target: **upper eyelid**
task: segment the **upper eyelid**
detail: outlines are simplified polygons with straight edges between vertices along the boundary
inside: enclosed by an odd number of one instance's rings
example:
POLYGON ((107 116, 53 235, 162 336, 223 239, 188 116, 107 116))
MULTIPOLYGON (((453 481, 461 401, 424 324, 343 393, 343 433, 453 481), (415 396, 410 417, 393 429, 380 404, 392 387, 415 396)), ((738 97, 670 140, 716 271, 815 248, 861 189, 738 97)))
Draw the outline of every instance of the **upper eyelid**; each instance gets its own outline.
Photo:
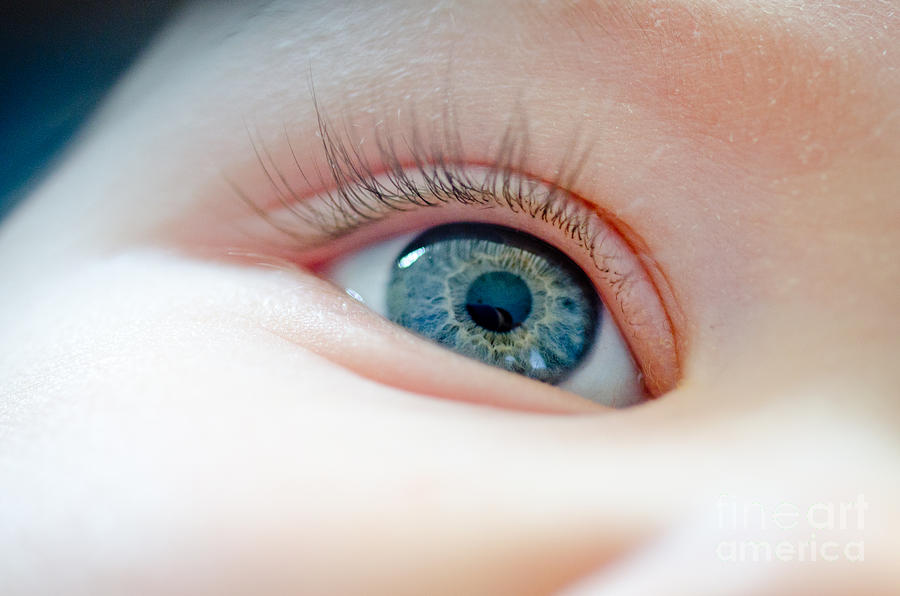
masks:
MULTIPOLYGON (((283 208, 329 236, 340 235, 344 227, 349 229, 366 220, 379 218, 371 203, 380 203, 382 207, 399 210, 416 203, 425 206, 445 203, 451 198, 461 202, 487 203, 491 197, 518 201, 524 184, 541 183, 550 193, 543 205, 552 205, 556 194, 569 194, 586 163, 592 147, 581 143, 581 137, 577 128, 570 136, 552 179, 535 176, 530 170, 528 119, 519 108, 506 123, 495 150, 482 164, 467 158, 455 120, 454 104, 448 94, 440 127, 431 127, 426 134, 417 124, 414 107, 409 110, 411 117, 398 142, 385 126, 373 126, 370 141, 377 155, 375 162, 346 134, 335 133, 335 128, 319 106, 314 88, 310 82, 321 159, 306 160, 302 165, 286 125, 282 133, 289 158, 277 161, 266 144, 245 124, 253 152, 276 202, 262 201, 233 181, 227 180, 230 187, 259 215, 268 218, 273 208, 283 208), (311 196, 327 197, 334 211, 348 219, 347 226, 329 225, 307 208, 311 196), (475 165, 491 171, 490 177, 477 182, 465 173, 475 165), (302 183, 292 185, 285 167, 302 183), (414 170, 419 173, 415 182, 406 174, 414 170), (397 148, 398 143, 403 145, 404 155, 397 148)), ((602 206, 584 201, 589 210, 603 213, 602 206)))
MULTIPOLYGON (((456 194, 461 188, 471 195, 483 194, 483 201, 468 195, 464 200, 482 204, 499 203, 521 195, 517 190, 497 198, 494 185, 508 190, 509 185, 533 184, 545 188, 546 195, 535 204, 524 206, 565 210, 568 216, 564 222, 569 228, 569 237, 578 240, 582 248, 592 250, 597 238, 586 236, 584 220, 586 216, 598 217, 615 230, 627 247, 645 263, 654 263, 646 244, 633 228, 605 209, 600 201, 589 201, 571 192, 588 159, 593 146, 582 143, 578 132, 574 133, 558 159, 555 176, 550 181, 529 171, 529 129, 527 116, 519 109, 505 122, 493 157, 476 163, 469 159, 456 127, 454 105, 448 94, 440 128, 429 129, 427 137, 417 124, 414 106, 408 110, 412 116, 399 142, 391 135, 392 131, 372 124, 370 138, 377 147, 377 161, 372 161, 350 140, 345 120, 344 135, 338 134, 319 104, 311 83, 312 100, 315 109, 318 143, 325 156, 323 164, 314 159, 301 162, 287 127, 283 127, 283 139, 290 157, 279 163, 264 142, 247 127, 248 138, 259 166, 274 194, 275 203, 258 200, 233 183, 229 184, 254 211, 271 225, 292 238, 295 250, 308 248, 356 230, 360 224, 377 221, 388 213, 362 212, 357 197, 364 206, 373 197, 367 192, 378 186, 396 197, 384 197, 383 203, 394 201, 390 209, 405 210, 419 199, 427 206, 429 188, 417 188, 406 172, 413 171, 424 177, 443 177, 444 189, 456 194), (312 207, 324 197, 330 202, 331 212, 339 211, 349 218, 345 226, 330 229, 313 220, 312 207), (489 178, 479 183, 465 173, 474 167, 490 172, 489 178), (286 175, 285 166, 300 175, 302 189, 294 188, 286 175), (400 143, 409 155, 403 157, 396 149, 400 143), (573 210, 581 216, 570 217, 573 210), (297 221, 308 224, 298 228, 297 221), (384 184, 385 178, 394 184, 384 184)), ((653 274, 654 283, 669 283, 663 274, 653 274)), ((543 217, 560 215, 545 209, 539 214, 543 217)), ((665 293, 673 302, 675 294, 670 290, 665 293)), ((447 204, 447 200, 438 200, 436 204, 447 204)))

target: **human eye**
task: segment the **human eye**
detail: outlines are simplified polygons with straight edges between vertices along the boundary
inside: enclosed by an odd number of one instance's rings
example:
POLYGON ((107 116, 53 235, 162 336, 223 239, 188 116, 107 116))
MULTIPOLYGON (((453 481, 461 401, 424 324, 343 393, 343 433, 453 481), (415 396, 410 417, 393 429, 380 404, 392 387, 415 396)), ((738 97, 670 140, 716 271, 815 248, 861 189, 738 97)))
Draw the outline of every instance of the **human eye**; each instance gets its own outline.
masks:
MULTIPOLYGON (((263 219, 289 239, 278 251, 292 262, 332 282, 377 313, 410 332, 475 361, 560 388, 604 406, 626 407, 663 394, 677 383, 678 368, 673 331, 660 294, 635 249, 625 239, 610 215, 566 189, 578 174, 578 147, 568 147, 553 178, 548 181, 530 173, 527 122, 521 117, 508 124, 489 163, 468 163, 463 140, 452 133, 452 123, 429 133, 427 141, 415 126, 395 136, 375 126, 370 137, 376 150, 367 153, 357 141, 337 133, 320 112, 318 135, 322 142, 322 156, 304 161, 290 150, 291 159, 280 163, 267 148, 254 141, 256 154, 268 182, 266 190, 235 188, 263 219), (296 180, 313 193, 296 190, 296 180)), ((423 366, 441 367, 433 361, 423 366)), ((290 134, 283 137, 290 148, 290 134)))

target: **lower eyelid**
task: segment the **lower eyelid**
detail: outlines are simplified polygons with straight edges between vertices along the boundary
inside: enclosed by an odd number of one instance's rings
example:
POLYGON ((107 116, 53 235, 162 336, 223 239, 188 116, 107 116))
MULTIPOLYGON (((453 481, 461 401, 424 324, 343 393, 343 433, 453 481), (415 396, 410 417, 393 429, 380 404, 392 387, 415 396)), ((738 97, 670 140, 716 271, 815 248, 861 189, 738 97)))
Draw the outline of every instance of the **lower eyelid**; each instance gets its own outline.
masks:
POLYGON ((532 382, 517 375, 484 366, 401 330, 331 284, 304 272, 298 273, 308 278, 303 285, 303 295, 296 299, 303 307, 288 330, 278 325, 277 318, 264 326, 271 332, 361 376, 403 391, 456 401, 511 410, 549 414, 603 413, 607 408, 572 395, 558 388, 532 382), (441 361, 439 367, 428 366, 429 362, 441 361))

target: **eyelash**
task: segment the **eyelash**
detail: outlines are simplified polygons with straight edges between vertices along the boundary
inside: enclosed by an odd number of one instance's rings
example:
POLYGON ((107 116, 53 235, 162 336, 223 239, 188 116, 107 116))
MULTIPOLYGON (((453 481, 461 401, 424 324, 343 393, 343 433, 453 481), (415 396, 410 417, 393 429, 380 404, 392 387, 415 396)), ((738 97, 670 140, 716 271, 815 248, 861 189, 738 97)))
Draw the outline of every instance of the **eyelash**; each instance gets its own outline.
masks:
MULTIPOLYGON (((472 167, 459 156, 464 154, 459 137, 448 133, 432 135, 435 142, 428 146, 422 141, 419 129, 412 123, 412 142, 406 144, 412 164, 406 166, 387 134, 374 137, 383 170, 376 170, 365 156, 342 137, 333 134, 331 126, 316 102, 317 132, 328 169, 328 178, 316 167, 317 180, 313 181, 298 160, 286 129, 285 136, 292 159, 292 165, 307 186, 328 189, 320 193, 321 201, 311 202, 295 191, 265 145, 259 142, 248 132, 257 160, 282 206, 295 218, 329 239, 341 238, 365 225, 381 221, 393 213, 404 212, 419 208, 433 208, 453 203, 484 207, 499 206, 554 226, 581 248, 589 249, 596 243, 598 232, 592 232, 590 219, 595 209, 573 209, 571 204, 576 198, 562 189, 574 184, 589 152, 584 151, 580 159, 574 160, 577 137, 559 166, 555 182, 533 183, 518 173, 527 171, 528 139, 526 118, 510 119, 486 176, 478 182, 471 174, 472 167)), ((273 218, 270 210, 262 207, 232 183, 239 195, 253 210, 284 232, 306 242, 308 234, 300 234, 273 218)), ((445 126, 445 132, 454 128, 451 122, 445 126)))

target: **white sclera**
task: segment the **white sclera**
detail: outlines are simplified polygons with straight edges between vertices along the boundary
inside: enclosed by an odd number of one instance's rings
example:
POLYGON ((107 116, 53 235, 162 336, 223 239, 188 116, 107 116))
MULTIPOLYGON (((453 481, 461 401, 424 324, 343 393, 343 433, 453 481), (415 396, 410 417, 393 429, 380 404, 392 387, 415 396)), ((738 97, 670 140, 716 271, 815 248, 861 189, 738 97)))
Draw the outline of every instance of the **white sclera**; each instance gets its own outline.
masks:
MULTIPOLYGON (((578 395, 607 406, 619 408, 636 404, 647 398, 641 380, 641 374, 619 329, 609 312, 601 303, 600 323, 597 330, 594 345, 581 363, 559 386, 578 395)), ((387 316, 387 291, 395 261, 406 246, 420 234, 416 233, 401 236, 370 246, 339 259, 323 272, 323 277, 346 289, 348 294, 361 301, 374 311, 382 315, 387 316)))

